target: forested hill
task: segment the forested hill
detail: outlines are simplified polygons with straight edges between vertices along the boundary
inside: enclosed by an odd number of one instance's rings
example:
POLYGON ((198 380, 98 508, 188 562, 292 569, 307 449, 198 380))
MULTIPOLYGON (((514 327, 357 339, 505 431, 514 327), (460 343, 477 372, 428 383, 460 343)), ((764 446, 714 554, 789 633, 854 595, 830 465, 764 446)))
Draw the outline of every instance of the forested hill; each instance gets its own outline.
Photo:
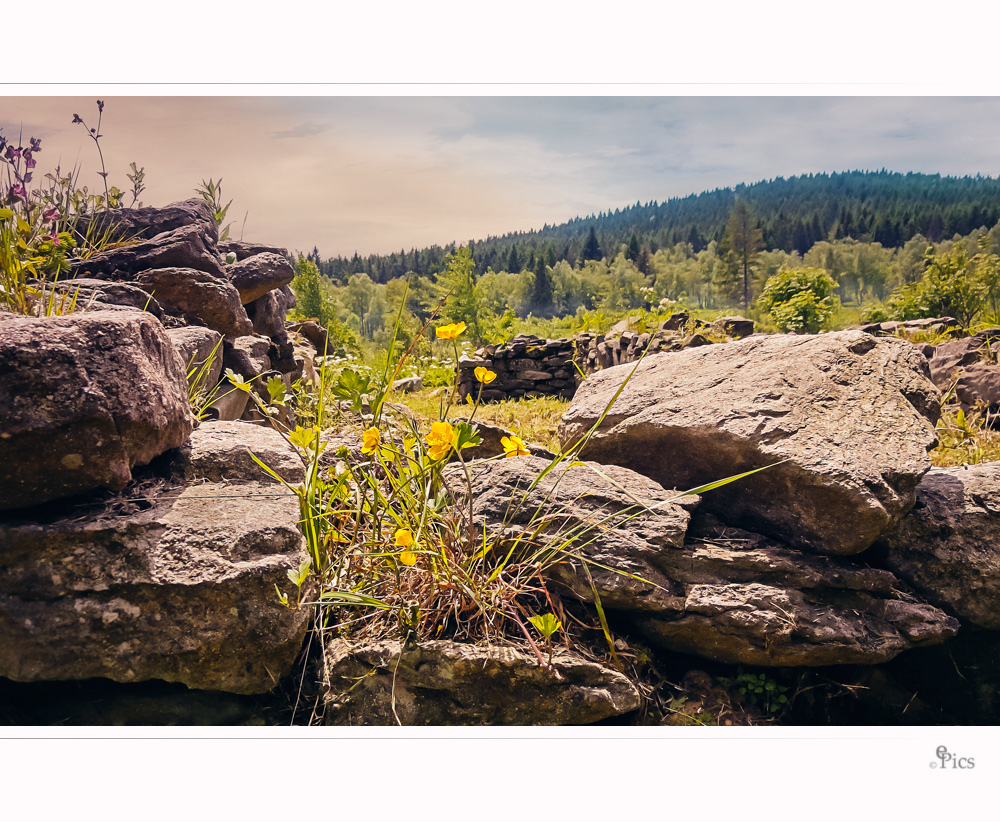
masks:
MULTIPOLYGON (((530 269, 539 256, 551 265, 562 258, 572 262, 615 255, 623 244, 630 245, 630 258, 644 248, 653 254, 659 248, 687 241, 696 252, 722 237, 735 199, 744 198, 758 217, 766 248, 805 253, 816 241, 849 237, 890 247, 900 246, 919 233, 933 241, 995 225, 1000 219, 1000 179, 980 176, 959 178, 915 173, 891 173, 884 170, 877 172, 823 173, 762 181, 659 202, 654 201, 585 217, 576 217, 563 224, 471 242, 477 271, 530 269)), ((372 279, 382 283, 411 271, 430 276, 440 270, 445 255, 456 248, 453 244, 386 255, 320 260, 316 248, 310 256, 325 275, 341 282, 354 273, 364 270, 372 279)))

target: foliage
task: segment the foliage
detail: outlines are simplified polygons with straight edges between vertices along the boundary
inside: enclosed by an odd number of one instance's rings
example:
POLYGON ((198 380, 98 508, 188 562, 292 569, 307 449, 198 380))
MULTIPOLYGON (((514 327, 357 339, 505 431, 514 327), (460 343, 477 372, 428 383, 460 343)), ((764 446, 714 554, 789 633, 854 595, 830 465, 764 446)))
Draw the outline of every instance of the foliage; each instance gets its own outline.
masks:
POLYGON ((200 185, 195 190, 212 209, 214 222, 219 228, 219 242, 229 241, 229 230, 233 223, 223 225, 228 211, 232 204, 232 199, 223 207, 222 202, 222 192, 221 188, 222 177, 217 183, 211 177, 208 181, 202 180, 200 185))
MULTIPOLYGON (((73 122, 82 124, 97 146, 100 155, 105 195, 91 194, 86 187, 78 187, 78 171, 64 175, 59 167, 36 182, 37 155, 42 151, 41 140, 31 137, 27 145, 11 142, 0 133, 0 305, 17 313, 39 315, 70 313, 78 307, 78 291, 56 291, 54 283, 69 272, 73 258, 84 258, 111 242, 110 230, 100 232, 90 220, 85 230, 77 230, 80 220, 99 211, 122 206, 123 193, 106 182, 108 177, 100 144, 100 124, 104 108, 104 101, 97 101, 99 115, 98 126, 90 129, 76 113, 73 122)), ((144 171, 132 164, 133 202, 143 187, 144 171)))
POLYGON ((735 201, 724 235, 718 247, 719 265, 716 272, 716 281, 731 297, 735 296, 742 301, 744 311, 748 311, 751 300, 752 276, 756 268, 759 254, 764 248, 763 234, 760 229, 756 216, 744 198, 740 198, 735 201))
POLYGON ((739 694, 746 697, 752 706, 773 714, 777 713, 785 709, 789 704, 787 693, 789 688, 783 685, 763 672, 757 674, 746 671, 740 666, 734 682, 739 694))
POLYGON ((889 299, 889 313, 891 319, 906 320, 927 317, 954 317, 964 328, 968 328, 989 304, 996 305, 1000 293, 1000 257, 987 252, 988 240, 980 238, 980 252, 971 258, 964 244, 956 243, 950 250, 937 253, 930 246, 925 253, 925 269, 921 280, 902 288, 889 299))
POLYGON ((779 331, 801 333, 817 333, 827 325, 837 305, 833 292, 837 284, 823 269, 813 268, 783 269, 768 280, 758 301, 758 308, 769 313, 779 331))
POLYGON ((297 304, 290 317, 297 320, 313 319, 326 329, 328 336, 328 355, 336 357, 344 357, 355 356, 361 353, 360 342, 357 337, 339 318, 338 305, 329 292, 315 264, 300 254, 295 263, 296 274, 291 284, 292 290, 296 293, 297 304))
POLYGON ((978 464, 1000 460, 1000 431, 996 430, 996 417, 982 408, 971 409, 967 412, 954 402, 954 387, 944 397, 941 416, 936 427, 940 443, 930 454, 933 465, 941 467, 978 464))

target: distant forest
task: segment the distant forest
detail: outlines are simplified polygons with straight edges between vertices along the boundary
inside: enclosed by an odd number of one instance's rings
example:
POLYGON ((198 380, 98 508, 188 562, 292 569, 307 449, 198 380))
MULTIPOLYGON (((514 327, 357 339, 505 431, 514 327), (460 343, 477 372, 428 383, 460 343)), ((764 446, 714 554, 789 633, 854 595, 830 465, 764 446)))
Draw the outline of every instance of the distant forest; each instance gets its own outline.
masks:
MULTIPOLYGON (((1000 219, 1000 179, 980 176, 959 178, 915 173, 892 173, 885 171, 812 174, 744 184, 660 202, 654 201, 572 219, 563 224, 469 241, 476 272, 532 270, 538 260, 551 267, 563 259, 573 266, 590 259, 612 258, 625 246, 627 256, 642 270, 647 259, 661 249, 688 242, 694 254, 721 240, 737 197, 746 201, 757 217, 766 249, 805 254, 816 242, 849 238, 895 249, 919 234, 934 242, 995 225, 1000 219)), ((322 259, 317 247, 308 256, 325 276, 342 285, 354 273, 365 272, 373 281, 383 284, 412 272, 435 281, 455 243, 389 254, 322 259)))

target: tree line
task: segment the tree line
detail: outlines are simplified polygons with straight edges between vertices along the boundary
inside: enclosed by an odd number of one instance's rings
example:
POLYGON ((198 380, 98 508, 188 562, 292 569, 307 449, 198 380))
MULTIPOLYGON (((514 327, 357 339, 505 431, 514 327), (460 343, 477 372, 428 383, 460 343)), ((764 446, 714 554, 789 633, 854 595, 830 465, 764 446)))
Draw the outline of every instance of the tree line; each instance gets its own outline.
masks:
MULTIPOLYGON (((1000 180, 988 177, 944 177, 940 175, 891 173, 884 170, 876 172, 851 172, 794 176, 723 188, 662 202, 652 201, 572 219, 563 224, 468 241, 477 275, 490 271, 534 271, 542 261, 549 268, 562 260, 579 269, 589 260, 613 259, 624 244, 627 258, 646 276, 650 273, 651 260, 658 251, 686 243, 695 255, 723 242, 736 202, 743 201, 755 214, 763 250, 806 255, 817 243, 850 240, 898 249, 918 235, 933 243, 1000 222, 1000 180)), ((381 255, 323 258, 316 246, 308 255, 323 276, 343 286, 353 274, 364 272, 373 282, 383 284, 411 273, 436 280, 459 245, 455 243, 381 255)))

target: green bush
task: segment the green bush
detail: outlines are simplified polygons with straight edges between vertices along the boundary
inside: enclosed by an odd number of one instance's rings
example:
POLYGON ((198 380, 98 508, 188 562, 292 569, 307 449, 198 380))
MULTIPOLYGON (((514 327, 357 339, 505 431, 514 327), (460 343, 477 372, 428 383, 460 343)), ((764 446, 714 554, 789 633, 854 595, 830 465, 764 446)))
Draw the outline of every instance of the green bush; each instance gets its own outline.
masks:
POLYGON ((767 281, 757 305, 763 311, 769 313, 776 327, 783 332, 806 333, 817 333, 826 327, 839 303, 832 293, 838 285, 825 270, 818 268, 781 269, 767 281))

